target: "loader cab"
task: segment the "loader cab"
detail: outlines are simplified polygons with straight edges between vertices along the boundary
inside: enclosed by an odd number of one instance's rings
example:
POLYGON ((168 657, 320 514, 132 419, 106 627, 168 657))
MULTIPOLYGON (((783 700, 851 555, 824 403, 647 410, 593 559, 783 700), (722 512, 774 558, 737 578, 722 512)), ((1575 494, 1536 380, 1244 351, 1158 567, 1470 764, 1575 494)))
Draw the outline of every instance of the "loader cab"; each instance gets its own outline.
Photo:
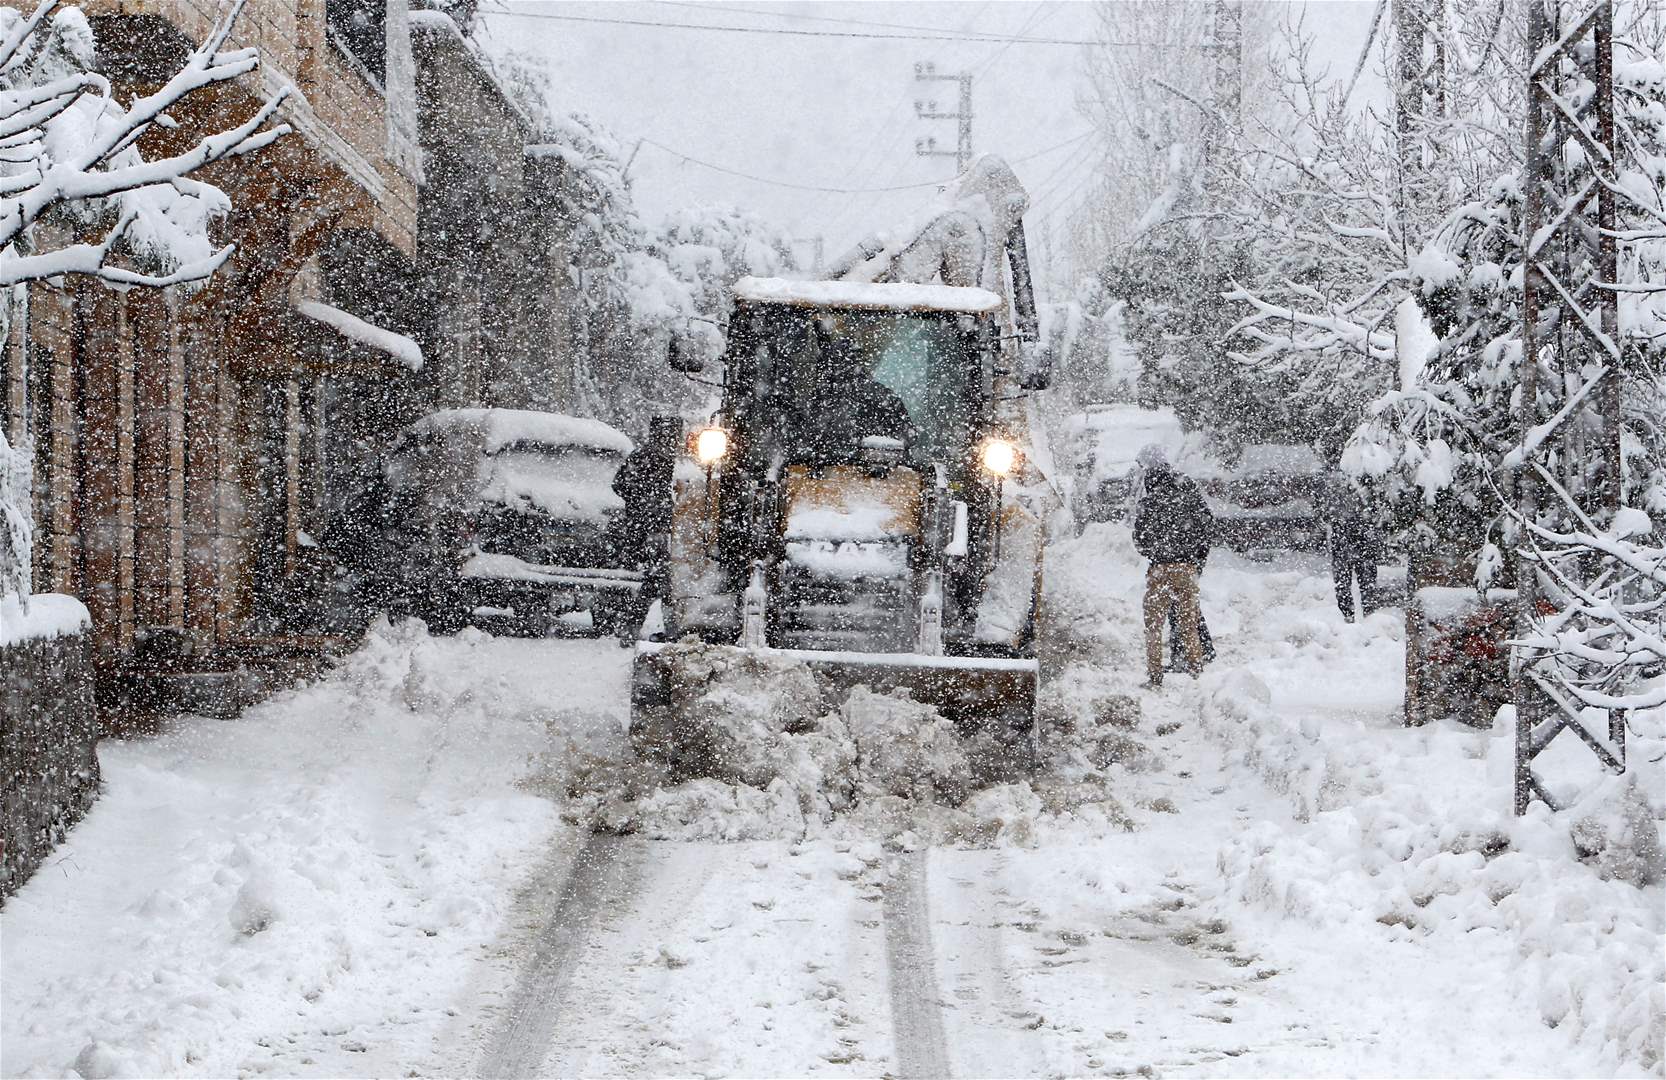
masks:
POLYGON ((953 472, 965 465, 988 422, 993 355, 998 336, 992 314, 921 309, 895 310, 785 303, 741 303, 731 323, 725 370, 724 424, 735 432, 751 467, 768 470, 799 464, 815 467, 840 464, 905 465, 925 472, 940 464, 953 472))

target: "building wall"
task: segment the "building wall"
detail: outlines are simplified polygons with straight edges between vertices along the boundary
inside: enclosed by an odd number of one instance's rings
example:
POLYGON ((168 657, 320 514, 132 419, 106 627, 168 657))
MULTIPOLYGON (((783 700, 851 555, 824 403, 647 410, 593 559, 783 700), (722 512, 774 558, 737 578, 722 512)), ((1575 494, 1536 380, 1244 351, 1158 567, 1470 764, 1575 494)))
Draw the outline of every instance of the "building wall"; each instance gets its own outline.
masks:
POLYGON ((559 159, 527 155, 527 145, 537 137, 533 122, 510 101, 448 19, 427 12, 413 30, 417 96, 425 175, 419 198, 419 261, 435 315, 427 330, 436 362, 426 371, 425 384, 433 407, 476 405, 562 411, 575 409, 574 357, 583 346, 569 316, 577 295, 571 284, 571 221, 563 217, 555 196, 563 169, 559 159))
MULTIPOLYGON (((416 184, 420 176, 420 161, 410 124, 402 122, 413 93, 407 0, 388 0, 389 78, 383 88, 327 29, 325 0, 247 0, 227 44, 229 48, 254 46, 260 50, 261 68, 237 82, 249 109, 283 85, 294 89, 278 114, 336 170, 364 193, 357 224, 377 229, 407 255, 415 251, 416 184)), ((85 0, 81 5, 93 22, 103 60, 115 77, 140 85, 153 81, 144 76, 176 69, 186 50, 206 39, 222 9, 217 0, 85 0)))
MULTIPOLYGON (((7 380, 10 433, 28 426, 37 438, 35 589, 79 595, 92 613, 91 651, 106 704, 162 707, 194 699, 176 683, 312 655, 355 637, 354 614, 332 609, 365 541, 381 454, 401 427, 431 409, 469 404, 571 410, 573 355, 585 346, 573 279, 572 224, 559 207, 572 203, 560 159, 527 155, 530 125, 441 15, 424 13, 414 38, 405 0, 387 0, 386 87, 327 32, 325 0, 249 0, 229 45, 258 45, 265 65, 258 76, 215 86, 171 110, 180 128, 146 136, 147 154, 173 152, 250 117, 273 87, 292 81, 298 91, 279 115, 295 132, 254 154, 214 164, 197 175, 225 191, 234 207, 215 235, 236 253, 213 279, 193 289, 116 291, 88 280, 27 288, 7 372, 29 369, 27 380, 7 380), (415 374, 298 316, 297 302, 318 299, 420 340, 426 366, 415 374)), ((106 74, 132 92, 155 88, 208 32, 219 5, 211 0, 89 0, 106 74)))
MULTIPOLYGON (((215 239, 236 245, 235 255, 210 282, 193 289, 117 291, 87 280, 26 289, 27 325, 8 346, 7 371, 28 371, 26 392, 12 394, 8 431, 21 432, 25 413, 37 442, 35 589, 80 595, 93 616, 92 650, 107 703, 157 698, 158 679, 235 669, 249 662, 317 651, 333 635, 305 605, 329 583, 307 535, 322 502, 324 384, 347 377, 372 386, 405 382, 411 375, 383 358, 330 349, 293 310, 297 298, 322 298, 390 326, 386 312, 413 307, 416 153, 412 130, 402 141, 380 91, 323 32, 323 0, 249 0, 230 45, 259 44, 267 68, 261 76, 203 90, 172 112, 181 128, 148 138, 146 152, 164 154, 253 115, 265 87, 292 79, 306 92, 283 107, 296 132, 255 154, 215 164, 197 175, 227 192, 233 207, 215 239), (352 246, 363 274, 333 291, 319 263, 343 246, 352 246)), ((89 3, 105 69, 116 84, 141 92, 158 86, 208 30, 212 5, 183 0, 173 3, 89 3)), ((384 393, 373 393, 390 432, 415 413, 384 393)), ((388 36, 408 52, 402 0, 391 0, 388 36)), ((408 57, 389 65, 389 83, 413 72, 408 57)))

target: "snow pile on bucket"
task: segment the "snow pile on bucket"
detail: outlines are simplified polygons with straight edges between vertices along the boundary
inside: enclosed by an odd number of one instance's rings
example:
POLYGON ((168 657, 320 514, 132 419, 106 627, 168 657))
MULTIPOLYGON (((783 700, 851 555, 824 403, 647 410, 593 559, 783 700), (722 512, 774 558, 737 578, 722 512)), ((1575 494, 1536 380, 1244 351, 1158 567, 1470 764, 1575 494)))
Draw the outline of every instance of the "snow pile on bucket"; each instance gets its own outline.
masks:
MULTIPOLYGON (((680 678, 673 680, 671 705, 640 717, 632 736, 636 760, 593 755, 573 770, 564 815, 571 822, 659 839, 742 840, 804 836, 831 831, 881 837, 901 847, 930 842, 1034 843, 1041 819, 1102 802, 1097 821, 1125 828, 1127 818, 1104 787, 1073 785, 1050 773, 1030 782, 994 783, 974 765, 978 752, 992 753, 983 736, 965 736, 934 707, 914 701, 901 691, 882 694, 858 685, 841 701, 827 701, 807 665, 778 656, 690 646, 680 649, 680 678)), ((1072 760, 1086 764, 1092 754, 1085 751, 1072 760)))

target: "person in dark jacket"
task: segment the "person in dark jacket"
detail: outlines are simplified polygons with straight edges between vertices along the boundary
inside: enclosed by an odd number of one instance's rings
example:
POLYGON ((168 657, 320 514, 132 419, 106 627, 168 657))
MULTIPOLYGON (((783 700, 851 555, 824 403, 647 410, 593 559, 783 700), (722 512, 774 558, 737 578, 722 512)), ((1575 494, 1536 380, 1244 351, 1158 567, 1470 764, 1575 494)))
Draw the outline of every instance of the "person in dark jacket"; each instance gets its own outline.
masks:
POLYGON ((664 594, 668 566, 666 561, 672 508, 672 473, 682 433, 682 421, 676 417, 653 417, 647 438, 629 454, 614 476, 612 488, 626 505, 612 523, 612 541, 620 566, 642 571, 644 583, 632 601, 626 604, 615 629, 622 646, 633 643, 653 601, 664 594))
POLYGON ((1365 506, 1358 494, 1346 480, 1338 477, 1329 485, 1324 515, 1329 535, 1329 544, 1337 604, 1347 622, 1354 622, 1353 585, 1358 581, 1361 616, 1369 615, 1378 605, 1377 581, 1378 565, 1384 547, 1381 534, 1369 517, 1365 506))
MULTIPOLYGON (((1180 626, 1180 606, 1172 603, 1168 610, 1169 654, 1166 670, 1170 672, 1182 672, 1188 669, 1180 626)), ((1136 486, 1136 512, 1139 499, 1144 495, 1144 479, 1153 463, 1167 461, 1162 447, 1154 444, 1143 448, 1137 459, 1141 471, 1136 486)), ((1213 662, 1217 655, 1206 620, 1200 608, 1198 615, 1198 636, 1205 665, 1213 662)), ((1205 565, 1201 562, 1196 566, 1200 579, 1205 565)))
POLYGON ((1198 629, 1201 615, 1198 596, 1198 575, 1213 539, 1215 523, 1197 483, 1173 470, 1159 449, 1149 448, 1140 455, 1146 470, 1143 494, 1137 505, 1134 522, 1134 547, 1150 561, 1143 607, 1149 688, 1160 688, 1163 678, 1162 629, 1171 605, 1179 610, 1179 639, 1194 675, 1202 670, 1203 652, 1198 629))

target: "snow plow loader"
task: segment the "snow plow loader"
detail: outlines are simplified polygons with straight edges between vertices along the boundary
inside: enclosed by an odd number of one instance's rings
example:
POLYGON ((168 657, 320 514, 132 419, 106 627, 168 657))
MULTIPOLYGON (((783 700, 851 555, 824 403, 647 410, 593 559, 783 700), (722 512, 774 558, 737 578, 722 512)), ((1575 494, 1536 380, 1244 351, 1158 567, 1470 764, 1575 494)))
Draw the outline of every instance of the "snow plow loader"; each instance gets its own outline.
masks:
POLYGON ((1038 669, 1035 652, 1044 523, 1058 502, 1032 431, 1030 391, 1044 388, 1048 373, 1036 354, 1035 311, 1022 227, 1028 196, 1004 161, 986 156, 975 161, 911 227, 862 242, 821 280, 743 279, 735 285, 722 365, 722 402, 711 422, 688 433, 673 471, 661 604, 663 631, 637 644, 632 689, 632 735, 640 749, 674 741, 678 709, 719 649, 808 664, 829 701, 859 683, 881 692, 901 687, 1016 763, 1033 762, 1038 669))

